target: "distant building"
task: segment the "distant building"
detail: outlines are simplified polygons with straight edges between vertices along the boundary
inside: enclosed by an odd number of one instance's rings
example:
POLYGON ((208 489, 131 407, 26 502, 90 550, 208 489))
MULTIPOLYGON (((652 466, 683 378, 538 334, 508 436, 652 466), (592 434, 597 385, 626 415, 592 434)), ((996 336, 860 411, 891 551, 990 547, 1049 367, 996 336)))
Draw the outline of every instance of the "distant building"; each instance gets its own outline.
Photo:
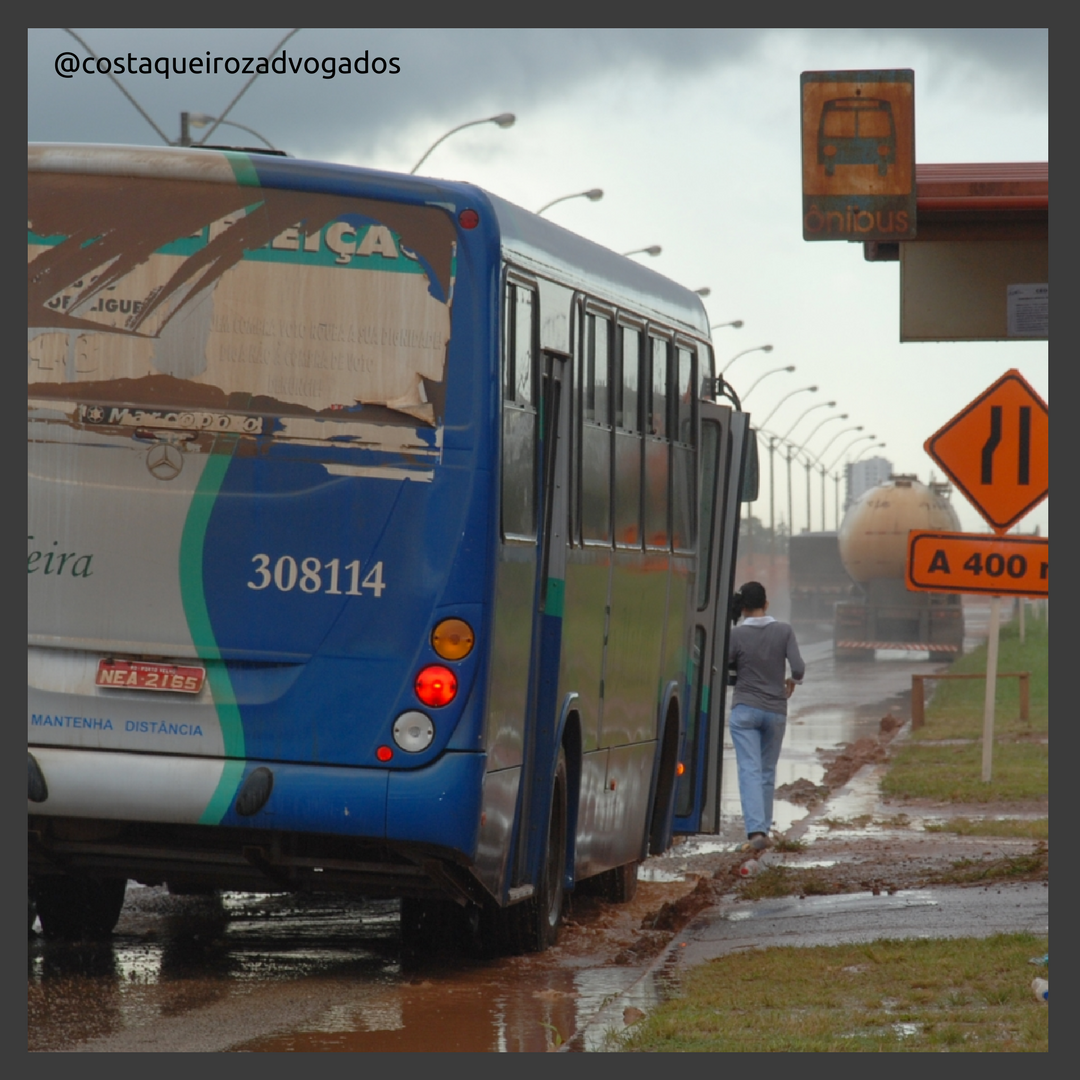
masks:
POLYGON ((872 457, 846 466, 846 487, 845 510, 866 491, 888 480, 893 470, 892 463, 882 457, 872 457))

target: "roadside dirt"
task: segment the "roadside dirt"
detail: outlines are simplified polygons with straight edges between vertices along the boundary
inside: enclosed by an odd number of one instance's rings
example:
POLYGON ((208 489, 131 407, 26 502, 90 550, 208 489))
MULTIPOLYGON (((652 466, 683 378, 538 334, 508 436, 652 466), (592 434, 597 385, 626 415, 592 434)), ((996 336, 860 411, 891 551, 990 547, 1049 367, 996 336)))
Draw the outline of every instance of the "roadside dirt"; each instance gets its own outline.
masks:
POLYGON ((642 868, 647 877, 676 880, 641 880, 634 901, 619 906, 593 898, 572 898, 557 949, 541 957, 521 958, 526 963, 641 965, 659 953, 690 919, 725 896, 738 895, 750 899, 784 895, 805 896, 863 892, 891 894, 932 885, 987 886, 1003 882, 1031 881, 1049 883, 1049 843, 1025 839, 957 835, 925 828, 946 819, 1046 818, 1049 802, 962 805, 913 800, 886 803, 876 793, 877 780, 887 761, 889 744, 902 727, 902 721, 889 714, 882 719, 877 738, 865 738, 821 754, 826 770, 820 785, 802 779, 777 790, 777 796, 807 808, 807 816, 796 823, 760 861, 759 873, 745 879, 738 870, 751 857, 740 851, 699 851, 692 837, 642 868), (830 816, 836 806, 848 805, 853 788, 869 792, 869 810, 849 818, 830 816))

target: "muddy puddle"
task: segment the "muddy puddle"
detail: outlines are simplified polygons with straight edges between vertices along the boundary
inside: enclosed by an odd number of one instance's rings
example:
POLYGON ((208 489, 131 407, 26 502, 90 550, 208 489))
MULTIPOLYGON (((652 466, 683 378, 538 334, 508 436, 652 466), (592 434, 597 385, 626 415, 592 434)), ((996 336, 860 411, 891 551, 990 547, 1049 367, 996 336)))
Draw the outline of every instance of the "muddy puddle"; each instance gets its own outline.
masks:
MULTIPOLYGON (((543 955, 481 962, 450 955, 406 963, 401 951, 396 902, 228 894, 220 898, 171 896, 166 890, 130 886, 122 920, 110 944, 59 945, 31 935, 28 953, 28 1042, 31 1050, 154 1051, 542 1051, 563 1048, 577 1031, 572 1049, 599 1050, 671 988, 661 955, 679 946, 678 935, 643 928, 643 918, 688 891, 711 858, 734 850, 744 841, 733 752, 727 747, 724 761, 721 834, 686 838, 666 856, 643 865, 637 900, 624 908, 572 906, 558 947, 543 955)), ((792 699, 777 784, 803 779, 818 785, 825 773, 822 753, 877 734, 881 717, 891 710, 906 719, 910 675, 936 669, 920 659, 834 665, 830 641, 802 640, 809 674, 792 699)), ((855 784, 829 812, 852 820, 865 813, 871 791, 855 784)), ((777 800, 776 827, 784 832, 808 815, 807 807, 777 800)))

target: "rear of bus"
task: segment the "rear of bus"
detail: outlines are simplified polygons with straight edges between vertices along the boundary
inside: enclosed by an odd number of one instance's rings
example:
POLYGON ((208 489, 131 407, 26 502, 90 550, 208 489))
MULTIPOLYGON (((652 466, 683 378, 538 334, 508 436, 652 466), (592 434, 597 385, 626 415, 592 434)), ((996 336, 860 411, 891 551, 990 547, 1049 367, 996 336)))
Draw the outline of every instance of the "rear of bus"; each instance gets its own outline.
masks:
POLYGON ((415 897, 460 881, 475 851, 483 774, 482 721, 492 487, 490 429, 474 419, 492 412, 494 314, 470 299, 488 274, 484 230, 425 182, 234 152, 40 146, 30 148, 28 233, 29 661, 30 873, 46 894, 64 876, 252 889, 329 887, 415 897))

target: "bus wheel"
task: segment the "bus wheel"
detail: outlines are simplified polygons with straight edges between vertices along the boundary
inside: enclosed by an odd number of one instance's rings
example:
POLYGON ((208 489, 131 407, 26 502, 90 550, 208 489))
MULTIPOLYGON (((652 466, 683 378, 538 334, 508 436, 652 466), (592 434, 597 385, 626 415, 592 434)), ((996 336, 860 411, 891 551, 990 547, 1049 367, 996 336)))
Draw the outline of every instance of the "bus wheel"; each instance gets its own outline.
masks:
POLYGON ((474 956, 482 955, 482 944, 480 938, 480 908, 473 906, 462 906, 450 900, 435 899, 402 898, 401 903, 401 936, 403 951, 412 956, 428 956, 439 953, 453 953, 474 956))
POLYGON ((637 872, 641 862, 636 860, 630 863, 614 868, 578 882, 575 891, 575 896, 595 897, 611 903, 625 903, 630 901, 636 896, 638 881, 637 872))
POLYGON ((627 903, 634 899, 637 891, 639 862, 635 861, 616 868, 608 872, 610 879, 606 882, 608 899, 615 903, 627 903))
POLYGON ((560 749, 554 779, 546 849, 540 877, 532 897, 505 910, 510 947, 513 952, 542 952, 556 944, 562 913, 567 845, 568 796, 567 768, 565 751, 560 749))
POLYGON ((108 937, 118 922, 123 905, 127 884, 126 879, 62 875, 41 877, 34 880, 31 889, 45 938, 59 940, 98 939, 108 937))
POLYGON ((588 892, 612 903, 627 903, 633 899, 637 892, 639 860, 631 862, 604 872, 589 881, 592 887, 588 892))

